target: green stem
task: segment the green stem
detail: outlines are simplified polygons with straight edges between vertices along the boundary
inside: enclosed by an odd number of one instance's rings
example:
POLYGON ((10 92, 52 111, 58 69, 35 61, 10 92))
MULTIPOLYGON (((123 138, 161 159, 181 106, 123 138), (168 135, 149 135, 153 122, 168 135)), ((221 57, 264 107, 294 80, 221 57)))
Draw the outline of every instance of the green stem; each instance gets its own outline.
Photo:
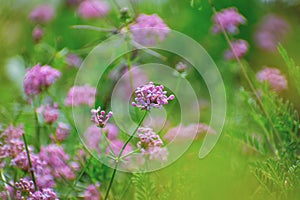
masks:
POLYGON ((33 169, 32 168, 32 164, 30 156, 30 151, 29 153, 28 145, 26 139, 25 134, 22 134, 25 147, 26 153, 27 153, 27 157, 28 161, 31 174, 32 180, 34 184, 35 191, 37 191, 38 187, 37 189, 36 181, 33 169))
POLYGON ((137 127, 136 128, 133 133, 127 140, 120 151, 116 160, 116 162, 112 176, 112 177, 109 184, 104 200, 107 200, 110 190, 114 180, 117 169, 118 168, 120 159, 122 154, 129 142, 130 142, 137 132, 138 129, 141 125, 145 118, 147 114, 147 112, 146 110, 143 116, 139 122, 137 127))

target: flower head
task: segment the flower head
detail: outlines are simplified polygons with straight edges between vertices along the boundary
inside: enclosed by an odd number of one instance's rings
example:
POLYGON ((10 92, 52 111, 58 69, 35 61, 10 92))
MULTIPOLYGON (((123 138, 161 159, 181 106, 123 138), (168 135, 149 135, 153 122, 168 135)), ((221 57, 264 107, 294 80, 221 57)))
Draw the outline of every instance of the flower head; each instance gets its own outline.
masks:
POLYGON ((212 29, 212 32, 216 34, 222 32, 222 27, 229 33, 234 34, 238 32, 238 27, 240 24, 244 24, 246 23, 246 19, 238 12, 236 8, 228 8, 222 10, 213 16, 213 19, 214 25, 212 29))
POLYGON ((92 87, 88 85, 84 85, 86 86, 74 86, 71 88, 70 89, 67 96, 65 100, 65 105, 68 106, 72 106, 86 105, 93 106, 93 105, 95 102, 95 96, 97 91, 96 88, 92 87))
POLYGON ((52 20, 54 16, 55 12, 53 7, 49 5, 45 4, 44 4, 36 7, 32 10, 29 16, 29 17, 32 22, 39 23, 46 23, 52 20))
POLYGON ((55 136, 53 135, 51 135, 51 139, 55 142, 61 142, 65 140, 70 132, 70 126, 67 124, 60 122, 59 121, 57 128, 56 127, 56 132, 55 136))
POLYGON ((51 104, 43 105, 37 109, 37 112, 41 113, 45 122, 49 124, 51 124, 58 120, 60 114, 59 113, 58 104, 54 103, 54 105, 53 106, 49 105, 51 104))
POLYGON ((146 151, 152 148, 156 147, 160 147, 164 144, 163 143, 159 135, 158 135, 150 128, 144 128, 142 127, 138 129, 138 133, 139 141, 137 144, 137 147, 143 151, 146 151))
POLYGON ((99 127, 103 128, 107 125, 106 124, 111 117, 112 117, 113 113, 112 111, 111 113, 111 111, 106 114, 106 113, 103 109, 102 111, 100 106, 96 109, 92 109, 91 112, 92 117, 91 120, 93 122, 99 127))
POLYGON ((74 54, 68 54, 66 57, 66 62, 68 66, 72 67, 79 68, 82 63, 82 60, 78 55, 74 54))
POLYGON ((287 81, 284 75, 281 74, 280 70, 273 68, 265 67, 265 68, 257 73, 257 75, 256 75, 259 82, 266 82, 270 84, 272 90, 277 91, 277 92, 287 89, 288 85, 287 81))
POLYGON ((155 14, 151 15, 142 14, 137 17, 136 22, 130 26, 130 30, 133 34, 134 40, 142 45, 153 45, 158 41, 163 41, 169 33, 170 29, 163 21, 159 16, 155 14))
POLYGON ((79 6, 77 11, 79 16, 84 19, 88 19, 97 18, 103 17, 107 15, 110 9, 108 3, 105 2, 101 0, 86 0, 82 2, 81 2, 79 6))
POLYGON ((164 105, 168 104, 168 100, 172 100, 176 97, 173 95, 169 95, 171 96, 167 97, 167 92, 163 90, 164 86, 163 85, 157 86, 155 86, 153 82, 151 82, 141 87, 139 87, 135 90, 135 94, 136 98, 135 97, 135 102, 132 103, 132 106, 141 108, 143 110, 149 110, 152 108, 160 108, 164 105))
POLYGON ((98 182, 95 186, 94 184, 88 186, 84 192, 83 197, 84 195, 84 200, 97 200, 101 199, 101 195, 99 191, 100 184, 98 182))
POLYGON ((33 40, 37 43, 43 38, 45 32, 43 28, 37 25, 38 26, 35 26, 32 32, 32 36, 33 40))
POLYGON ((225 55, 224 53, 226 59, 229 60, 235 59, 235 56, 239 57, 237 58, 242 58, 247 52, 249 47, 248 43, 244 40, 238 39, 240 40, 236 40, 232 41, 232 45, 233 51, 232 49, 228 49, 225 53, 225 55))
POLYGON ((264 17, 263 17, 262 21, 259 26, 257 31, 255 34, 255 39, 257 46, 261 48, 262 49, 269 51, 276 51, 277 49, 278 43, 282 42, 283 41, 285 36, 288 32, 290 29, 290 27, 287 21, 280 17, 276 15, 272 14, 269 14, 264 17))
POLYGON ((24 80, 24 89, 25 93, 29 96, 33 96, 39 94, 42 90, 43 88, 47 88, 56 82, 56 81, 61 75, 61 73, 57 70, 49 66, 42 66, 38 64, 27 71, 24 80))

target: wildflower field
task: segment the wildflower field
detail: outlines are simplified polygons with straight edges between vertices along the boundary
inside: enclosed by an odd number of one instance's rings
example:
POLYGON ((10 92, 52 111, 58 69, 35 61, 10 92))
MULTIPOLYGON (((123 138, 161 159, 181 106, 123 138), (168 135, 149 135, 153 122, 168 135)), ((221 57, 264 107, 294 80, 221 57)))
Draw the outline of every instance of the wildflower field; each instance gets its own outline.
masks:
POLYGON ((300 83, 300 19, 300 0, 90 0, 0 0, 0 200, 54 200, 58 199, 113 200, 294 200, 300 200, 300 121, 299 117, 300 83))

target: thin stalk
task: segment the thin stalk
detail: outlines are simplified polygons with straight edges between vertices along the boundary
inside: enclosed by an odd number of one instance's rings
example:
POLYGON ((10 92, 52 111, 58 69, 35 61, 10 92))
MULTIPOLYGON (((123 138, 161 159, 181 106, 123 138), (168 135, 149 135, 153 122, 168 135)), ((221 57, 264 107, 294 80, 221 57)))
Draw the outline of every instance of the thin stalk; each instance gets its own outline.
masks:
POLYGON ((117 169, 118 168, 120 159, 122 154, 129 142, 130 142, 137 132, 138 129, 141 125, 145 118, 147 114, 147 111, 146 111, 143 116, 139 122, 137 127, 136 128, 133 133, 127 140, 120 151, 116 160, 116 162, 112 176, 112 177, 109 184, 104 200, 107 200, 110 190, 114 180, 117 169))
POLYGON ((32 180, 34 184, 35 191, 37 191, 38 187, 37 189, 36 181, 33 169, 32 168, 32 164, 30 156, 30 151, 29 153, 28 145, 27 143, 25 134, 24 133, 22 134, 25 147, 26 153, 27 153, 27 157, 28 161, 31 174, 32 180))
POLYGON ((41 149, 40 148, 40 144, 41 146, 40 141, 40 127, 38 119, 38 114, 37 114, 35 106, 33 104, 33 109, 35 122, 35 126, 36 142, 37 143, 36 146, 37 150, 41 149))
MULTIPOLYGON (((251 91, 253 92, 257 100, 259 105, 270 124, 273 130, 275 135, 280 143, 282 143, 282 141, 277 131, 269 114, 265 108, 264 107, 260 97, 255 88, 250 78, 247 73, 246 68, 243 64, 240 59, 235 52, 230 39, 225 29, 221 23, 220 22, 218 18, 217 19, 219 24, 222 32, 225 37, 226 42, 227 42, 231 49, 238 64, 239 65, 246 80, 246 81, 250 87, 251 91)), ((217 13, 216 9, 212 1, 213 0, 208 0, 212 8, 213 13, 216 15, 217 13)), ((277 155, 276 151, 275 153, 274 151, 275 155, 277 155)))

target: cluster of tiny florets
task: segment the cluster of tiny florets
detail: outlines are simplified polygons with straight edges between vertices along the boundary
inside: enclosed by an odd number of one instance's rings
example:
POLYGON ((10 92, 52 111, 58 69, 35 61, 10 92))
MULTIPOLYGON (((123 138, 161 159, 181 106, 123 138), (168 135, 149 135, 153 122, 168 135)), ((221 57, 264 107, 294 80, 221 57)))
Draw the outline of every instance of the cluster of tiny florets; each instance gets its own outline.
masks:
POLYGON ((173 95, 167 96, 167 91, 164 91, 164 87, 163 85, 155 86, 153 82, 151 82, 141 87, 139 87, 135 90, 135 94, 136 98, 135 97, 135 102, 132 103, 133 106, 140 108, 143 110, 149 110, 152 108, 160 108, 164 105, 168 104, 168 100, 172 100, 176 97, 173 95))
POLYGON ((157 41, 163 41, 169 33, 170 29, 159 16, 155 14, 151 15, 141 14, 137 18, 135 23, 130 26, 130 30, 133 36, 134 40, 142 45, 155 45, 157 41))
POLYGON ((70 89, 67 96, 65 100, 65 105, 68 106, 75 106, 86 105, 93 106, 93 105, 95 102, 95 96, 97 91, 96 88, 92 87, 88 85, 83 85, 85 86, 74 86, 71 88, 70 89))
POLYGON ((229 50, 225 51, 225 58, 229 60, 235 59, 236 57, 241 58, 247 53, 249 45, 248 45, 247 41, 240 39, 238 40, 236 40, 232 41, 231 46, 232 44, 232 49, 227 49, 229 50))
POLYGON ((103 110, 101 110, 101 107, 96 108, 98 109, 92 109, 91 112, 92 117, 91 120, 93 122, 98 126, 102 128, 104 128, 106 125, 109 119, 112 117, 113 113, 112 111, 111 113, 111 111, 106 114, 107 113, 103 110))
POLYGON ((257 78, 259 82, 267 82, 273 90, 278 92, 283 90, 286 89, 287 89, 288 85, 287 81, 285 77, 279 70, 275 68, 265 67, 265 68, 258 72, 257 74, 257 78))

